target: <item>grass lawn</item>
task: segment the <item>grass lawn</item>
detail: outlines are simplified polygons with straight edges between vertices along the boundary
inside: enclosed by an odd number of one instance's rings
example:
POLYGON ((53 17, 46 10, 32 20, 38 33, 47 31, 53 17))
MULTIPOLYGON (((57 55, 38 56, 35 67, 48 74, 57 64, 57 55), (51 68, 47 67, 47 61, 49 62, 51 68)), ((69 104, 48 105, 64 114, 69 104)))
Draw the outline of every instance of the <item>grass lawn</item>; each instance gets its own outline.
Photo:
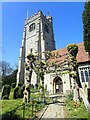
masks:
MULTIPOLYGON (((23 103, 23 99, 22 98, 14 99, 13 98, 13 91, 11 88, 10 97, 9 95, 9 100, 0 100, 0 101, 2 104, 2 113, 0 113, 1 114, 3 115, 3 119, 2 120, 4 119, 7 120, 11 119, 14 120, 14 119, 17 120, 23 119, 23 106, 24 108, 23 103)), ((25 110, 24 114, 25 118, 31 118, 32 116, 32 106, 30 103, 25 105, 25 110)), ((33 107, 33 116, 35 119, 36 115, 35 117, 36 113, 36 112, 40 111, 44 106, 42 103, 41 104, 37 104, 36 106, 36 103, 33 107)))
POLYGON ((66 114, 66 118, 84 118, 88 119, 88 111, 85 106, 82 100, 80 103, 80 106, 78 107, 74 107, 72 103, 73 103, 73 101, 70 97, 70 95, 67 100, 66 98, 66 111, 67 109, 66 114))
MULTIPOLYGON (((7 118, 5 117, 9 118, 9 114, 12 110, 12 113, 11 112, 12 116, 14 116, 13 113, 16 114, 17 110, 15 113, 13 110, 19 106, 22 105, 23 101, 21 98, 14 100, 13 97, 13 90, 11 90, 9 98, 9 100, 0 100, 2 106, 2 110, 0 114, 4 116, 3 117, 7 118)), ((18 116, 22 117, 22 116, 21 112, 23 111, 19 111, 17 115, 15 116, 19 115, 18 116)))
MULTIPOLYGON (((17 111, 12 111, 19 106, 22 104, 22 99, 17 99, 17 100, 1 100, 2 103, 2 115, 3 115, 3 117, 5 116, 6 117, 7 116, 7 117, 10 117, 8 116, 10 112, 12 112, 11 114, 15 113, 16 114, 15 112, 17 111)), ((20 117, 22 117, 21 113, 22 111, 19 111, 17 115, 19 115, 20 117)), ((18 111, 18 110, 17 110, 18 111)))

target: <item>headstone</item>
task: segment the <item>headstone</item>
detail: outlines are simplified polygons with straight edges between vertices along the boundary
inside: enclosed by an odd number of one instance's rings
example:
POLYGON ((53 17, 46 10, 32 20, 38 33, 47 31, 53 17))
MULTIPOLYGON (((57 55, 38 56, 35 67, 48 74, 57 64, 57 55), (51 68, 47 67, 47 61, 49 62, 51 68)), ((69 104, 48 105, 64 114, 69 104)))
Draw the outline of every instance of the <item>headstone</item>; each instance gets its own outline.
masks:
POLYGON ((10 86, 8 85, 4 85, 6 86, 3 86, 2 90, 1 99, 6 95, 9 97, 10 91, 10 86))

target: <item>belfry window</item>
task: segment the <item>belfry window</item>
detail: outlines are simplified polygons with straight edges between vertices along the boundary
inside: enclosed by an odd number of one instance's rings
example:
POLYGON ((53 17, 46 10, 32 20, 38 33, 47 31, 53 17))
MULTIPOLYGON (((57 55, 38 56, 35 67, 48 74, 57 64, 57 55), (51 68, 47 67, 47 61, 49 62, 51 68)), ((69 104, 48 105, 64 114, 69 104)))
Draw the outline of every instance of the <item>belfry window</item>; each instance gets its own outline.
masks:
POLYGON ((45 26, 45 30, 48 34, 49 32, 49 28, 46 24, 45 26))
POLYGON ((89 72, 85 71, 86 82, 88 82, 88 73, 89 72))
POLYGON ((81 78, 82 82, 85 82, 84 75, 83 71, 81 71, 81 78))
POLYGON ((29 30, 30 32, 34 30, 35 30, 35 23, 33 23, 29 26, 29 30))
POLYGON ((33 49, 31 47, 30 52, 31 54, 33 50, 33 49))

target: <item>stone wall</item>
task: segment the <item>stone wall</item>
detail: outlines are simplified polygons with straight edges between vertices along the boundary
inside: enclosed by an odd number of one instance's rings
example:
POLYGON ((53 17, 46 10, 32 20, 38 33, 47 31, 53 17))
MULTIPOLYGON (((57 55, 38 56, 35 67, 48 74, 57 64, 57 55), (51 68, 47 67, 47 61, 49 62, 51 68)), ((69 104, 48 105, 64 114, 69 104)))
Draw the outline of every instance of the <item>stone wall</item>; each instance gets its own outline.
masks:
POLYGON ((70 92, 70 82, 69 73, 60 75, 59 71, 56 75, 56 73, 53 73, 45 74, 44 79, 45 77, 44 82, 44 86, 48 85, 47 86, 47 90, 49 93, 50 94, 54 94, 53 91, 54 91, 53 84, 54 80, 56 77, 60 77, 62 81, 63 85, 63 92, 64 94, 68 92, 69 90, 70 92))

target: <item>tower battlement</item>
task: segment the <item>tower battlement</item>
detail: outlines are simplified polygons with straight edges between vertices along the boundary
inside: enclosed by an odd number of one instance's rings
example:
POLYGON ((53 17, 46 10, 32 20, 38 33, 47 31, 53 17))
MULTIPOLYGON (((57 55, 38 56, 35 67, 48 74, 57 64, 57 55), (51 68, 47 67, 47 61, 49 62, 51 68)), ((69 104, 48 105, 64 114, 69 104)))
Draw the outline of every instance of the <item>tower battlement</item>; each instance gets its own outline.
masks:
MULTIPOLYGON (((24 64, 27 60, 27 55, 31 53, 31 51, 34 55, 35 54, 39 52, 43 53, 42 54, 41 59, 45 60, 45 51, 47 50, 51 50, 49 51, 55 50, 55 45, 54 36, 53 29, 52 20, 52 16, 45 16, 41 10, 40 9, 36 15, 36 13, 32 16, 31 16, 25 20, 25 25, 23 34, 22 45, 20 49, 20 53, 19 64, 17 76, 17 85, 19 81, 20 82, 25 83, 26 81, 26 75, 25 77, 26 71, 24 67, 24 64)), ((33 84, 37 83, 37 75, 33 72, 31 83, 33 84)))
POLYGON ((48 23, 49 22, 52 23, 52 16, 47 15, 49 16, 44 15, 42 11, 40 9, 37 14, 36 12, 33 16, 31 16, 27 19, 25 19, 25 25, 27 25, 29 23, 34 21, 35 19, 40 18, 46 19, 48 23))

